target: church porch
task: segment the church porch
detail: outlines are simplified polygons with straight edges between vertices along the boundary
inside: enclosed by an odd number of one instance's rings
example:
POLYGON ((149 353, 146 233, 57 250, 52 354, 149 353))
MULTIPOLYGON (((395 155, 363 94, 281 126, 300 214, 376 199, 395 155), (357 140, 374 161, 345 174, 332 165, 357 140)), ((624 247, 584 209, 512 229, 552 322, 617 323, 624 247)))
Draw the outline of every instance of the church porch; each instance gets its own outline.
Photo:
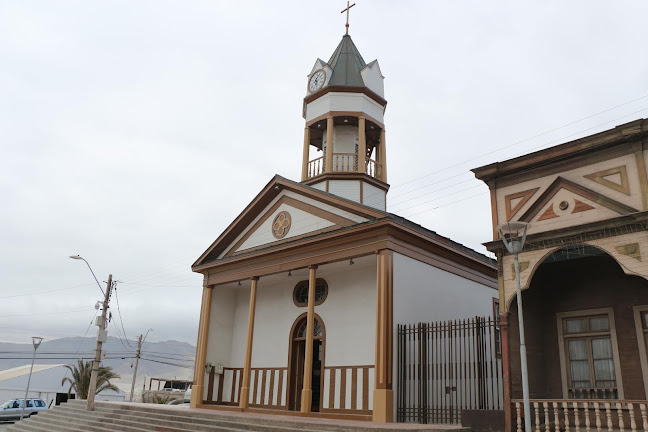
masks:
POLYGON ((201 406, 214 409, 316 416, 325 417, 342 415, 346 418, 371 419, 373 413, 376 347, 377 272, 381 255, 372 254, 329 263, 215 286, 211 290, 209 325, 206 333, 205 368, 201 406), (314 279, 314 301, 312 307, 312 357, 307 356, 310 283, 311 275, 314 279), (309 398, 311 404, 303 406, 309 398))

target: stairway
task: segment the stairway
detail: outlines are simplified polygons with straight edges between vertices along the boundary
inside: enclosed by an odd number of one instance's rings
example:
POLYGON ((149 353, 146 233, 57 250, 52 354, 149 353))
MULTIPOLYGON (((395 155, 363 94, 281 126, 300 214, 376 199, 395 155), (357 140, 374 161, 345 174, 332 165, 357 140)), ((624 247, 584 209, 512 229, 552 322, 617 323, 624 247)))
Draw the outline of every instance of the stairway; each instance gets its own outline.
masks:
POLYGON ((95 412, 87 411, 85 401, 71 401, 61 405, 10 426, 5 430, 10 431, 41 432, 228 432, 347 432, 414 431, 434 430, 440 432, 465 432, 470 429, 452 425, 435 425, 377 424, 355 421, 306 418, 209 410, 198 410, 185 407, 135 403, 97 402, 95 412))

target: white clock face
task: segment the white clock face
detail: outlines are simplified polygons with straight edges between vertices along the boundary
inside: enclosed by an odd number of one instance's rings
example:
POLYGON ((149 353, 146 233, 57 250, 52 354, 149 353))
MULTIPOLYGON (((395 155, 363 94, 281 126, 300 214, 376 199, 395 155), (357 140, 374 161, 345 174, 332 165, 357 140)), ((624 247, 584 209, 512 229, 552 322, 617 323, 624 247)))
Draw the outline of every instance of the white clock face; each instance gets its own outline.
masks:
POLYGON ((326 75, 324 70, 319 70, 313 74, 310 79, 309 84, 309 90, 311 93, 316 91, 322 88, 324 84, 326 77, 326 75))

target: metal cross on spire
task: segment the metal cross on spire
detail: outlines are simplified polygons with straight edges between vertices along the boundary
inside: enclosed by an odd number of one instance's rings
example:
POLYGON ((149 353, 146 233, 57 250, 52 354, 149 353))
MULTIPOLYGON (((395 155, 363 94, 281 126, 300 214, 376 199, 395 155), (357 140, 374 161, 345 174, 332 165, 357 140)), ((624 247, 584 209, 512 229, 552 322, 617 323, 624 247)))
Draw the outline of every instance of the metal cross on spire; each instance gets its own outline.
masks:
POLYGON ((346 33, 348 36, 349 24, 349 14, 350 8, 351 8, 356 5, 355 3, 351 5, 348 4, 351 2, 347 1, 347 7, 343 10, 340 12, 342 13, 346 12, 346 23, 345 25, 346 29, 346 33))

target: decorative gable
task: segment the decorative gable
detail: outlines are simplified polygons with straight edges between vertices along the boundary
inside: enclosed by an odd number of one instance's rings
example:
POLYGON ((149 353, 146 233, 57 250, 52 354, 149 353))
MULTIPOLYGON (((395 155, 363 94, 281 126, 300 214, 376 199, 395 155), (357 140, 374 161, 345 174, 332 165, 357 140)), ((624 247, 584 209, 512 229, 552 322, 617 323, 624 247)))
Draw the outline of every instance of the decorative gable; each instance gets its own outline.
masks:
MULTIPOLYGON (((637 210, 592 190, 558 176, 556 179, 537 199, 518 220, 525 222, 532 222, 533 230, 537 230, 545 224, 551 223, 553 229, 573 224, 571 220, 575 218, 587 219, 580 222, 585 223, 597 220, 601 220, 637 212, 637 210)), ((530 199, 537 190, 530 190, 508 196, 512 199, 526 198, 530 199)), ((510 203, 506 210, 512 213, 514 209, 509 209, 510 203)))
POLYGON ((257 219, 223 255, 225 257, 238 254, 248 250, 313 234, 353 225, 357 222, 348 217, 342 216, 336 213, 287 195, 283 195, 261 213, 257 219))

